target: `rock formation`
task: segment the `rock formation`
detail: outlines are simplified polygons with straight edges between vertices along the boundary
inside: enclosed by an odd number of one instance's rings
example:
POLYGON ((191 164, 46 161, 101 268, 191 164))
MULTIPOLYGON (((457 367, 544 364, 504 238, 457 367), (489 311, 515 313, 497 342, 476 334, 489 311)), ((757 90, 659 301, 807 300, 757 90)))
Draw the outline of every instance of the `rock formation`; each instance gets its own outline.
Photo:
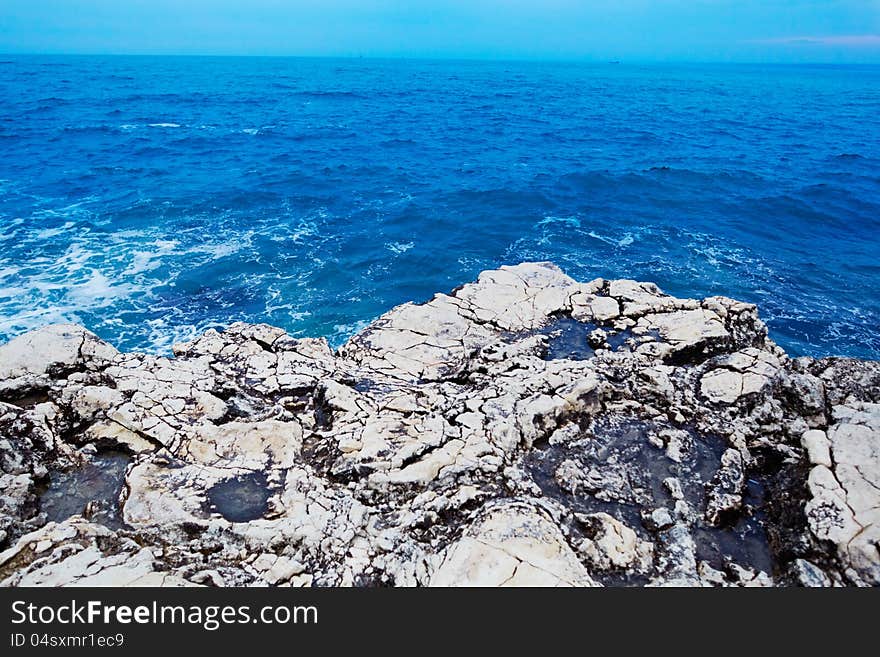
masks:
POLYGON ((268 325, 236 324, 175 347, 173 357, 121 353, 78 325, 50 325, 0 346, 0 580, 5 585, 415 585, 562 586, 625 585, 878 585, 880 575, 880 363, 838 358, 790 358, 770 340, 754 306, 722 297, 691 301, 664 295, 655 285, 627 280, 576 282, 549 263, 528 263, 482 273, 477 281, 421 304, 405 304, 380 317, 334 353, 324 339, 298 339, 268 325), (114 476, 108 454, 123 464, 114 476))

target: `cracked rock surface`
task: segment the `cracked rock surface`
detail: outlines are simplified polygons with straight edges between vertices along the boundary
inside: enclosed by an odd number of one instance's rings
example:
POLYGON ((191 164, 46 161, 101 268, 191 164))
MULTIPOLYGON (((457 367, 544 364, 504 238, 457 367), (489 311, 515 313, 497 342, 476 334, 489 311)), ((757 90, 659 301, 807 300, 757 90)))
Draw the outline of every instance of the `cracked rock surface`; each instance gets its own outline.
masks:
POLYGON ((120 353, 80 326, 55 324, 0 345, 0 581, 3 585, 492 586, 686 585, 690 586, 879 585, 880 573, 880 363, 838 358, 790 358, 770 340, 754 306, 722 297, 694 300, 666 296, 654 284, 623 280, 576 282, 550 263, 525 263, 482 273, 477 281, 421 304, 404 304, 383 315, 334 353, 324 339, 297 339, 272 326, 237 324, 174 347, 174 357, 120 353))

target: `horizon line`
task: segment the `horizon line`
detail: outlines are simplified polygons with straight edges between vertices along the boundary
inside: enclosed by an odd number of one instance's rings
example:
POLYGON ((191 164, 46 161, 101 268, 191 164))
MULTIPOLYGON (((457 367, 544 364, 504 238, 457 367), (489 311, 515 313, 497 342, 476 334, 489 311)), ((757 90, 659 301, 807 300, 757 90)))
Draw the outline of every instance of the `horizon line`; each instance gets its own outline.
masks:
POLYGON ((790 66, 880 66, 880 61, 842 61, 822 60, 808 61, 754 60, 665 58, 649 59, 639 58, 627 59, 610 57, 606 58, 588 57, 533 57, 417 55, 289 54, 223 53, 111 52, 0 52, 0 57, 115 57, 160 58, 297 59, 328 59, 385 61, 392 60, 436 62, 440 61, 457 62, 526 63, 635 65, 669 64, 690 65, 790 66))

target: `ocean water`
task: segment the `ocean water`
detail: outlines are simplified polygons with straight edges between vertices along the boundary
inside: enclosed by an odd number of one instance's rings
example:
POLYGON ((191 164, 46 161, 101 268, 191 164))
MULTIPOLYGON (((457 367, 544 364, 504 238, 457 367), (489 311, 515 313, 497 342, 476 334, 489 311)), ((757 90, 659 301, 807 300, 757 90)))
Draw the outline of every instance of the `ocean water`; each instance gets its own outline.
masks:
POLYGON ((198 332, 238 320, 270 322, 298 335, 324 335, 336 345, 378 315, 404 300, 419 301, 473 279, 482 269, 525 260, 552 260, 579 279, 624 277, 655 281, 667 292, 685 296, 723 294, 758 304, 774 338, 793 355, 880 356, 880 67, 570 64, 244 58, 0 57, 0 341, 49 322, 78 321, 121 348, 163 352, 198 332))

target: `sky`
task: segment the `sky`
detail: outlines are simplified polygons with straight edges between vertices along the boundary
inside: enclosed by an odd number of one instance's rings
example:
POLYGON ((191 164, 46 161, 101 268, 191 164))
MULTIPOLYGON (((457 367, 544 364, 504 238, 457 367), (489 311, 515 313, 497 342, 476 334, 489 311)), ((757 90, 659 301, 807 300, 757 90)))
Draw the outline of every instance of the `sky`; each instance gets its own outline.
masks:
POLYGON ((0 53, 179 54, 335 56, 577 60, 880 63, 880 0, 322 0, 0 0, 0 53))

